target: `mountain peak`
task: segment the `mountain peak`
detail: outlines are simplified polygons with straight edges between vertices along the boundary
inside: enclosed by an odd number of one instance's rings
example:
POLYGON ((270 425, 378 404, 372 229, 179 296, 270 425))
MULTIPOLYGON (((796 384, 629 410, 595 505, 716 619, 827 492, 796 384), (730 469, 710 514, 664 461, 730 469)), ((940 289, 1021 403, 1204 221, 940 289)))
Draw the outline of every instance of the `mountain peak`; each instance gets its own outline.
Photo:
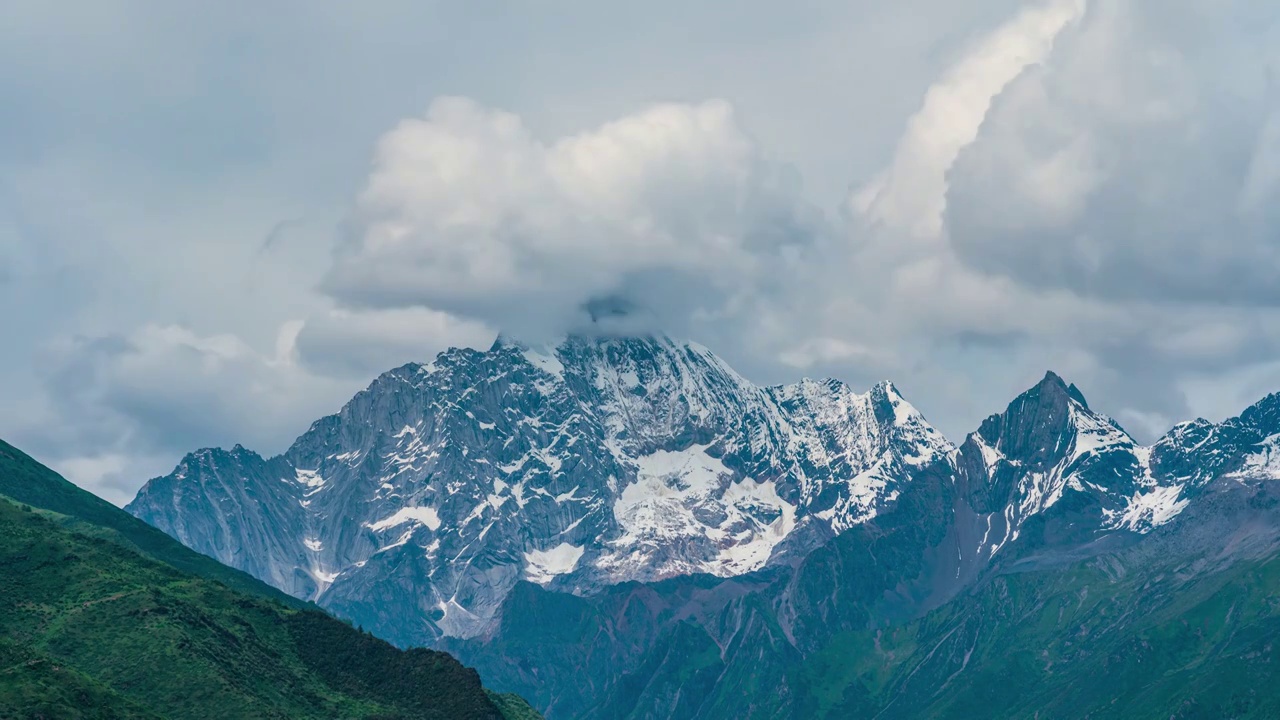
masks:
POLYGON ((1067 384, 1062 377, 1052 370, 1047 370, 1044 377, 1040 382, 1041 385, 1046 384, 1054 385, 1065 388, 1067 384))
POLYGON ((552 337, 538 338, 524 338, 501 331, 495 338, 488 351, 493 352, 506 349, 552 351, 574 344, 606 344, 612 342, 630 342, 652 344, 687 345, 698 347, 693 343, 675 341, 665 333, 650 331, 626 332, 607 332, 596 330, 572 332, 552 337))
POLYGON ((1052 370, 1048 370, 1043 378, 1032 390, 1037 390, 1043 393, 1061 393, 1078 403, 1086 409, 1090 408, 1087 401, 1077 386, 1071 383, 1067 383, 1063 378, 1052 370))
POLYGON ((872 402, 886 406, 893 423, 900 426, 917 425, 928 427, 931 433, 937 433, 928 424, 923 415, 914 405, 907 401, 895 384, 889 380, 885 380, 873 386, 869 393, 872 402))
POLYGON ((989 446, 1011 457, 1036 456, 1043 462, 1066 451, 1071 439, 1082 432, 1088 435, 1113 435, 1127 439, 1128 435, 1110 419, 1091 410, 1082 394, 1074 384, 1069 384, 1053 371, 1048 371, 1041 381, 1015 398, 1003 413, 990 416, 982 424, 976 434, 989 446))
POLYGON ((1050 370, 1039 383, 1014 399, 1004 413, 990 416, 962 447, 961 471, 966 473, 972 506, 994 519, 997 542, 985 544, 987 554, 994 555, 1007 542, 1018 538, 1024 523, 1032 516, 1050 512, 1040 540, 1086 537, 1093 527, 1148 529, 1172 517, 1164 511, 1176 509, 1177 492, 1138 497, 1150 485, 1149 457, 1115 421, 1090 409, 1080 391, 1050 370), (1071 501, 1059 506, 1059 501, 1069 497, 1071 501))
POLYGON ((1269 429, 1280 428, 1280 393, 1271 393, 1244 410, 1239 417, 1240 422, 1250 426, 1269 429))
POLYGON ((872 389, 873 394, 882 395, 892 398, 903 398, 900 392, 892 381, 886 379, 874 385, 872 389))

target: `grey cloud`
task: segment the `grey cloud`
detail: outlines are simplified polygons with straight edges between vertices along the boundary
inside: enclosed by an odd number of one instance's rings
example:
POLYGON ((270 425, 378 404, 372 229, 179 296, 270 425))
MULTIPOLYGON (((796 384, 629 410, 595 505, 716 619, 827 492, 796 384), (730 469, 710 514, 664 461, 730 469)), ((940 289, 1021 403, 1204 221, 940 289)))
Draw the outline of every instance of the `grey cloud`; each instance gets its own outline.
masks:
POLYGON ((1257 4, 1180 1, 1158 6, 1102 0, 1093 3, 1080 26, 1063 34, 1046 64, 1022 75, 995 101, 977 140, 965 150, 949 174, 948 221, 952 243, 962 260, 983 271, 1005 275, 1029 286, 1066 288, 1081 295, 1127 301, 1162 301, 1273 306, 1280 302, 1280 236, 1280 102, 1264 71, 1280 43, 1280 24, 1274 16, 1261 25, 1223 38, 1224 31, 1257 4))
POLYGON ((358 306, 405 307, 426 306, 478 320, 511 332, 560 334, 584 321, 583 304, 602 296, 620 296, 651 311, 663 323, 701 312, 714 314, 776 280, 786 254, 814 243, 823 226, 821 215, 799 194, 793 177, 770 166, 737 123, 727 102, 656 105, 582 133, 551 140, 536 139, 517 115, 485 108, 463 97, 436 100, 424 118, 404 121, 380 140, 372 174, 357 206, 357 236, 339 256, 323 287, 340 301, 358 306))
POLYGON ((270 251, 280 244, 286 241, 289 235, 303 224, 303 218, 291 218, 282 220, 273 225, 263 238, 259 248, 259 253, 265 253, 270 251))
POLYGON ((109 501, 122 506, 132 500, 137 489, 139 478, 149 479, 172 472, 173 462, 170 457, 141 455, 135 452, 127 456, 116 454, 93 457, 56 457, 46 460, 53 469, 65 477, 109 501))
POLYGON ((262 356, 233 336, 200 336, 176 326, 146 326, 127 336, 115 335, 77 340, 59 350, 60 363, 48 378, 46 388, 60 423, 47 435, 42 447, 62 445, 67 457, 93 458, 122 453, 157 454, 178 453, 208 445, 228 446, 240 442, 270 452, 281 451, 318 416, 335 411, 358 384, 331 380, 305 373, 286 357, 262 356))
POLYGON ((478 323, 461 320, 441 312, 418 308, 357 312, 332 311, 315 315, 306 321, 295 340, 300 365, 320 375, 342 377, 371 378, 387 370, 411 362, 427 363, 440 352, 452 346, 488 347, 497 333, 478 323))
POLYGON ((1029 340, 1027 333, 1020 331, 991 332, 973 328, 969 328, 958 332, 946 339, 962 348, 971 348, 990 349, 1000 351, 1013 349, 1029 340))
POLYGON ((483 344, 499 328, 550 334, 586 317, 585 301, 615 297, 648 308, 653 323, 706 344, 761 383, 825 373, 863 386, 890 377, 947 433, 957 437, 1052 368, 1079 384, 1097 407, 1152 431, 1187 414, 1220 414, 1278 377, 1274 283, 1279 131, 1263 69, 1277 46, 1273 3, 1110 0, 1068 1, 734 3, 511 5, 497 16, 476 5, 436 2, 318 5, 305 14, 270 5, 247 12, 184 5, 159 14, 142 1, 108 0, 71 14, 49 3, 19 0, 0 34, 0 94, 13 100, 0 115, 0 185, 21 213, 22 234, 0 234, 0 250, 21 267, 21 281, 4 286, 5 300, 33 309, 7 326, 15 352, 0 354, 0 388, 9 400, 0 433, 31 445, 79 480, 118 495, 195 446, 241 442, 272 452, 379 372, 452 344, 483 344), (481 159, 456 165, 461 182, 425 184, 449 153, 424 161, 417 139, 370 163, 370 146, 404 119, 419 132, 430 100, 453 93, 475 99, 460 123, 429 126, 437 150, 471 142, 481 159), (722 96, 735 112, 705 133, 627 134, 628 123, 662 100, 686 113, 722 96), (848 183, 885 192, 877 215, 838 205, 848 183), (378 223, 408 227, 412 246, 374 242, 378 223), (524 132, 473 134, 509 120, 494 108, 510 109, 524 132), (580 156, 553 148, 573 139, 597 143, 580 156), (333 228, 346 214, 345 243, 332 257, 333 228))

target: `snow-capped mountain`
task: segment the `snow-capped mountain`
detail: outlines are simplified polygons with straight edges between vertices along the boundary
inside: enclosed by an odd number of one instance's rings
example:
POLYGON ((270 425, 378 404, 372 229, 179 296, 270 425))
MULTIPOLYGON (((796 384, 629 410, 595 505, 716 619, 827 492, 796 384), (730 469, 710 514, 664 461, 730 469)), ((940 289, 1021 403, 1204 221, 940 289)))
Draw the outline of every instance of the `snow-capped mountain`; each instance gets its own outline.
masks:
POLYGON ((1119 530, 1143 535, 1175 519, 1211 481, 1226 477, 1259 480, 1280 477, 1280 394, 1272 394, 1234 418, 1215 424, 1203 419, 1179 424, 1151 446, 1141 446, 1111 418, 1091 410, 1080 391, 1050 371, 1040 383, 1015 399, 1004 413, 991 416, 961 446, 957 454, 957 478, 983 525, 977 554, 989 561, 1008 543, 1018 539, 1026 522, 1035 518, 1042 536, 1036 542, 1083 542, 1119 530))
POLYGON ((800 560, 831 538, 897 510, 900 497, 926 474, 956 498, 928 518, 953 539, 944 574, 952 587, 970 581, 989 567, 1045 545, 1078 545, 1113 534, 1141 535, 1176 518, 1210 480, 1232 474, 1280 476, 1280 396, 1273 396, 1219 426, 1201 420, 1179 426, 1151 447, 1141 447, 1114 421, 1092 410, 1079 390, 1051 373, 954 447, 887 381, 861 394, 835 379, 761 388, 744 379, 702 346, 661 337, 575 337, 538 349, 500 338, 489 351, 449 350, 427 365, 409 364, 381 376, 336 414, 319 420, 280 457, 265 458, 242 448, 193 452, 170 475, 149 481, 127 509, 196 549, 403 644, 434 644, 443 637, 470 638, 493 629, 508 592, 523 579, 553 591, 589 595, 609 586, 702 574, 726 578, 800 560))
MULTIPOLYGON (((1034 673, 1026 687, 1062 681, 1061 674, 1095 661, 1081 679, 1113 668, 1121 674, 1169 655, 1170 668, 1185 663, 1180 649, 1149 650, 1148 619, 1162 615, 1179 649, 1192 635, 1219 653, 1224 632, 1202 633, 1203 618, 1241 616, 1227 567, 1280 554, 1273 458, 1280 426, 1279 399, 1270 397, 1231 421, 1182 425, 1151 447, 1141 447, 1112 420, 1094 411, 1079 391, 1051 373, 971 434, 947 461, 932 463, 901 484, 893 507, 839 534, 794 564, 744 578, 675 580, 657 584, 616 586, 577 599, 522 583, 503 606, 499 628, 479 637, 444 644, 494 682, 530 697, 548 716, 589 718, 862 717, 981 716, 990 699, 1020 673, 1034 673), (1210 612, 1192 602, 1194 616, 1181 615, 1187 598, 1227 583, 1210 612), (919 658, 886 685, 883 668, 899 665, 902 652, 919 658), (968 682, 977 688, 965 704, 949 705, 955 684, 968 682), (1007 639, 1031 628, 1037 640, 1018 647, 1007 639), (1144 594, 1096 605, 1126 586, 1144 594), (1018 669, 993 673, 989 666, 1005 662, 1018 669), (921 667, 937 662, 938 670, 923 680, 921 667)), ((1260 642, 1239 651, 1268 664, 1260 642)), ((1027 714, 1037 703, 1003 715, 1027 714)))
POLYGON ((1159 486, 1150 471, 1150 450, 1139 446, 1115 421, 1091 410, 1080 391, 1050 371, 1041 382, 1015 399, 1004 413, 991 416, 961 446, 957 466, 961 483, 969 492, 970 503, 985 524, 977 551, 985 560, 993 557, 1007 544, 1020 538, 1023 526, 1032 518, 1055 525, 1047 530, 1058 536, 1070 532, 1081 539, 1097 530, 1122 528, 1143 532, 1166 520, 1174 508, 1160 508, 1169 491, 1159 486))
POLYGON ((1154 473, 1168 484, 1177 484, 1193 492, 1219 476, 1228 475, 1251 479, 1280 479, 1280 393, 1272 393, 1240 414, 1217 425, 1201 418, 1178 425, 1152 447, 1151 462, 1154 473))
POLYGON ((576 593, 627 581, 650 581, 697 573, 732 577, 805 552, 835 534, 891 508, 901 487, 922 467, 949 461, 955 449, 887 382, 861 395, 838 381, 808 381, 781 387, 755 387, 701 346, 659 338, 570 338, 554 347, 537 349, 501 339, 488 351, 449 350, 428 365, 406 365, 383 375, 337 413, 314 424, 283 456, 267 459, 244 449, 199 451, 186 457, 170 475, 149 482, 127 509, 196 549, 377 630, 392 622, 396 639, 428 643, 442 635, 467 638, 489 627, 503 598, 520 579, 576 593))

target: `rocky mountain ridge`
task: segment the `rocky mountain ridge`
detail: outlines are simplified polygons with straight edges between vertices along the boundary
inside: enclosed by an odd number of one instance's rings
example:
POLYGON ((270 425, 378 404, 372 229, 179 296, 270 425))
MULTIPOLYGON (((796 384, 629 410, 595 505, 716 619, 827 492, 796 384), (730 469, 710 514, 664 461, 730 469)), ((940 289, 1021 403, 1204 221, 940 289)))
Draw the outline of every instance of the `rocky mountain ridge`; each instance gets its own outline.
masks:
POLYGON ((1280 429, 1273 397, 1222 425, 1200 421, 1179 426, 1151 447, 1141 447, 1113 421, 1091 410, 1080 391, 1051 373, 955 447, 887 382, 861 395, 835 379, 758 388, 699 345, 658 338, 577 337, 550 348, 533 348, 500 338, 489 351, 449 350, 427 365, 407 365, 382 375, 336 414, 316 422, 284 455, 266 459, 243 448, 193 452, 170 475, 150 481, 127 509, 188 545, 301 598, 310 599, 400 644, 437 644, 443 639, 493 634, 505 598, 523 580, 553 591, 589 595, 625 582, 651 582, 702 574, 728 579, 804 559, 815 547, 896 509, 903 491, 931 473, 959 500, 935 520, 952 536, 947 587, 961 587, 997 561, 1041 544, 1080 544, 1105 535, 1141 535, 1175 518, 1209 480, 1232 472, 1273 472, 1271 448, 1280 429))
POLYGON ((128 510, 192 547, 405 643, 430 643, 442 636, 468 637, 490 627, 502 599, 521 579, 580 594, 625 581, 651 581, 697 573, 733 577, 803 553, 892 506, 900 486, 921 468, 950 456, 953 447, 887 382, 862 395, 833 380, 764 388, 748 382, 701 346, 662 338, 574 338, 543 351, 501 339, 488 351, 449 350, 428 365, 405 365, 381 376, 336 414, 316 422, 282 457, 264 458, 239 446, 230 451, 204 450, 186 456, 171 475, 148 482, 128 510), (395 610, 395 628, 380 619, 395 610))
POLYGON ((444 646, 475 665, 500 688, 523 693, 550 717, 588 719, 631 717, 679 718, 1012 717, 1050 716, 1127 717, 1272 717, 1280 699, 1267 689, 1276 660, 1274 588, 1280 550, 1280 502, 1270 467, 1274 395, 1224 423, 1182 425, 1151 447, 1140 446, 1108 419, 1092 411, 1080 393, 1051 373, 966 439, 947 462, 934 462, 902 486, 892 510, 855 525, 797 561, 735 578, 681 577, 659 583, 618 585, 582 597, 521 583, 502 606, 499 626, 474 639, 445 639, 444 646))

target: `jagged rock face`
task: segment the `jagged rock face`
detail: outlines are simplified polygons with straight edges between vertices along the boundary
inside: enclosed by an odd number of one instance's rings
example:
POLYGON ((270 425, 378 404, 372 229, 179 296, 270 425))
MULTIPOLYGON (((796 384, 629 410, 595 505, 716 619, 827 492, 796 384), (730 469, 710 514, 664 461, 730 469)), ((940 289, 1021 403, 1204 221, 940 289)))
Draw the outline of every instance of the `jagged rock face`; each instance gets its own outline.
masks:
POLYGON ((202 451, 187 456, 172 474, 150 482, 127 509, 191 546, 402 643, 432 643, 441 636, 468 637, 491 627, 500 603, 517 581, 528 580, 552 589, 584 593, 625 581, 650 581, 696 573, 733 577, 804 553, 822 541, 891 508, 903 485, 924 467, 949 462, 954 449, 887 383, 861 395, 835 380, 768 388, 753 386, 700 346, 658 338, 575 338, 541 351, 500 340, 490 351, 450 350, 426 366, 410 364, 383 375, 336 414, 318 421, 281 457, 266 459, 243 449, 202 451))
POLYGON ((1091 410, 1080 391, 1051 372, 1038 384, 1015 399, 1004 413, 989 417, 962 445, 957 465, 962 485, 967 488, 969 503, 983 525, 977 554, 985 560, 995 556, 1007 544, 1020 538, 1025 524, 1034 518, 1055 539, 1081 540, 1101 529, 1125 528, 1140 531, 1152 527, 1151 518, 1139 518, 1133 499, 1156 486, 1147 464, 1148 451, 1140 446, 1112 420, 1091 410))
MULTIPOLYGON (((1086 657, 1117 632, 1130 632, 1129 653, 1148 646, 1149 636, 1138 637, 1124 625, 1152 610, 1155 593, 1091 618, 1085 600, 1123 585, 1147 591, 1169 581, 1188 586, 1236 562, 1279 552, 1273 445, 1280 431, 1279 395, 1219 425, 1203 422, 1180 426, 1149 449, 1139 446, 1111 420, 1090 410, 1082 395, 1052 374, 983 424, 947 462, 935 463, 902 486, 894 507, 842 533, 795 564, 732 579, 683 578, 657 584, 620 586, 582 599, 523 585, 503 609, 501 629, 482 637, 450 642, 448 647, 498 685, 525 694, 550 716, 584 718, 651 717, 932 717, 914 706, 985 670, 978 663, 1004 662, 1009 655, 998 643, 985 656, 974 653, 980 639, 1026 625, 1039 604, 1048 628, 1059 622, 1060 640, 1086 657), (1025 578, 1045 569, 1078 568, 1095 561, 1106 571, 1094 588, 1065 582, 1061 604, 1001 594, 1006 577, 1025 578), (946 670, 913 687, 914 667, 903 671, 904 689, 859 706, 850 696, 883 692, 882 671, 903 650, 930 662, 949 652, 946 670), (962 608, 976 604, 964 642, 948 646, 962 608), (1005 602, 1022 602, 1026 610, 998 615, 1005 602), (1099 624, 1091 633, 1082 632, 1082 617, 1099 624), (822 705, 843 698, 843 706, 822 705)), ((1026 665, 1014 674, 985 675, 994 683, 1006 683, 1027 668, 1043 668, 1042 678, 1060 678, 1061 668, 1042 661, 1042 646, 1026 646, 1012 662, 1026 665)), ((1224 602, 1216 617, 1241 614, 1224 602)), ((1222 632, 1204 641, 1217 646, 1222 632)), ((1018 693, 1038 683, 1021 682, 1018 693)))
POLYGON ((268 461, 238 445, 231 450, 207 449, 188 455, 170 475, 152 480, 127 509, 137 515, 151 501, 162 498, 166 504, 165 517, 183 518, 181 522, 167 524, 161 528, 184 544, 252 575, 297 597, 310 597, 317 591, 316 579, 307 566, 293 561, 300 558, 291 538, 308 534, 301 515, 296 510, 298 489, 290 483, 281 483, 282 478, 305 480, 285 458, 268 461))
POLYGON ((1034 543, 1078 544, 1119 529, 1143 535, 1177 517, 1210 481, 1232 475, 1256 479, 1280 478, 1280 454, 1275 446, 1280 434, 1280 394, 1270 396, 1220 425, 1201 419, 1178 425, 1149 448, 1138 445, 1114 420, 1091 410, 1080 391, 1051 372, 1040 383, 1013 401, 1004 413, 990 417, 962 444, 957 455, 957 477, 982 528, 978 556, 987 561, 1008 543, 1018 539, 1026 522, 1034 520, 1039 536, 1034 543))
POLYGON ((1280 455, 1277 451, 1277 435, 1280 431, 1280 392, 1268 396, 1244 411, 1241 415, 1216 425, 1204 419, 1179 424, 1153 446, 1151 456, 1153 472, 1167 483, 1184 485, 1193 490, 1222 475, 1233 474, 1252 479, 1280 479, 1280 455))

